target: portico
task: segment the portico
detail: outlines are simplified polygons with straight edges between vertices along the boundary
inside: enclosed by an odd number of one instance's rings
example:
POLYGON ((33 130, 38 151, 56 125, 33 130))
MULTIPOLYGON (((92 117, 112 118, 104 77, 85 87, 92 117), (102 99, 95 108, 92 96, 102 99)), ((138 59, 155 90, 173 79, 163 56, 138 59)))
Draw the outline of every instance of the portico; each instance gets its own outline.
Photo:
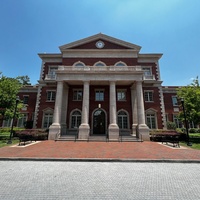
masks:
MULTIPOLYGON (((122 66, 121 68, 113 66, 104 66, 96 68, 93 66, 86 66, 79 68, 72 66, 59 66, 57 72, 57 89, 53 120, 53 124, 49 127, 49 139, 54 139, 59 135, 65 134, 66 130, 66 127, 69 127, 69 119, 67 119, 68 105, 69 92, 69 88, 73 85, 82 85, 83 89, 83 94, 81 112, 81 123, 78 129, 78 140, 87 140, 89 135, 94 133, 92 130, 94 126, 94 110, 90 110, 90 100, 91 96, 90 89, 91 86, 109 86, 109 110, 103 112, 108 118, 107 123, 104 123, 105 128, 105 132, 108 132, 108 136, 110 140, 118 140, 119 136, 119 127, 117 121, 117 112, 118 112, 116 99, 117 95, 116 88, 118 85, 131 86, 129 89, 131 94, 131 102, 132 112, 130 113, 132 120, 130 127, 132 134, 136 134, 137 138, 141 133, 144 140, 149 140, 149 129, 145 123, 145 115, 144 106, 142 85, 143 77, 143 72, 140 66, 128 66, 124 68, 122 66)), ((96 102, 96 108, 98 108, 98 104, 96 102)), ((104 102, 101 102, 102 106, 104 105, 104 102)))

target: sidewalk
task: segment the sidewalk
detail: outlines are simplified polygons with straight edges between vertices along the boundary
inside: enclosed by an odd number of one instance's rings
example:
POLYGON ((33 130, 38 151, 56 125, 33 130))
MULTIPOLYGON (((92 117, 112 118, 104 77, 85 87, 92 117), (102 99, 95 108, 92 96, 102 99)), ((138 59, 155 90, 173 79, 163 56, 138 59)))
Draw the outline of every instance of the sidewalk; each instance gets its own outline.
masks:
POLYGON ((22 146, 14 145, 7 147, 0 148, 0 160, 6 160, 10 159, 17 160, 65 160, 82 161, 80 160, 89 161, 140 161, 169 162, 200 162, 200 150, 195 150, 185 147, 178 148, 162 144, 155 142, 110 142, 84 142, 76 141, 78 142, 64 141, 42 141, 40 142, 33 142, 29 145, 22 146))

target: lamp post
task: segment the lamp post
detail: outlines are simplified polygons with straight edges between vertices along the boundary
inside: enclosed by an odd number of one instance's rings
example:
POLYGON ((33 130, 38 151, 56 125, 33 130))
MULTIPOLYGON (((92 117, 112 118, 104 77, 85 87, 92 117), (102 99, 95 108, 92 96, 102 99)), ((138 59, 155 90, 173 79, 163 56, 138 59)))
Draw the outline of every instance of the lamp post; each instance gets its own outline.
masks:
POLYGON ((12 121, 11 127, 9 141, 8 139, 7 144, 12 144, 12 136, 14 124, 14 122, 16 114, 17 106, 20 100, 18 95, 16 98, 16 100, 15 107, 13 116, 12 121))
POLYGON ((189 140, 189 133, 188 128, 188 124, 186 116, 185 108, 184 103, 184 98, 181 98, 181 102, 183 110, 185 124, 187 137, 187 144, 188 146, 192 146, 192 145, 189 140))

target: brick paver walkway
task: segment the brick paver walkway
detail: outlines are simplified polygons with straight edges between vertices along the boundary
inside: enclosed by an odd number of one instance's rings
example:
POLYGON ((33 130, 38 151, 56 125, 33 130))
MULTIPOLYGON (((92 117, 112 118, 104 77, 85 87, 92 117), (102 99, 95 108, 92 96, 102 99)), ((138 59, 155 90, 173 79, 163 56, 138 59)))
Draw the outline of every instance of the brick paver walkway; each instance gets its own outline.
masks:
POLYGON ((56 141, 41 141, 43 142, 34 143, 33 141, 32 145, 27 145, 24 147, 20 147, 17 145, 10 147, 6 147, 0 148, 0 159, 5 158, 39 158, 43 159, 47 158, 56 159, 104 159, 135 160, 179 160, 200 161, 200 151, 191 149, 186 147, 176 148, 171 147, 154 142, 122 142, 124 143, 116 142, 84 142, 56 141))

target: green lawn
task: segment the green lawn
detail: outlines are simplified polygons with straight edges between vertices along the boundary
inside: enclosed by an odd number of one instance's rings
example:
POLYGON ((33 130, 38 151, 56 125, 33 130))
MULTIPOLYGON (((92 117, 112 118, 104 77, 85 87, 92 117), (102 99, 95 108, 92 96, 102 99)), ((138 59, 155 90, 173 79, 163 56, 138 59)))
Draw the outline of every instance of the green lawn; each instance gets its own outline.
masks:
POLYGON ((19 142, 18 138, 12 138, 12 144, 7 144, 7 142, 10 136, 10 132, 2 132, 4 133, 0 133, 0 148, 5 146, 9 146, 14 144, 19 143, 19 142))
MULTIPOLYGON (((190 148, 191 148, 195 149, 200 150, 200 133, 189 133, 190 143, 191 141, 192 145, 190 148)), ((181 147, 182 146, 185 146, 190 147, 186 145, 188 144, 185 142, 180 142, 181 147)))

